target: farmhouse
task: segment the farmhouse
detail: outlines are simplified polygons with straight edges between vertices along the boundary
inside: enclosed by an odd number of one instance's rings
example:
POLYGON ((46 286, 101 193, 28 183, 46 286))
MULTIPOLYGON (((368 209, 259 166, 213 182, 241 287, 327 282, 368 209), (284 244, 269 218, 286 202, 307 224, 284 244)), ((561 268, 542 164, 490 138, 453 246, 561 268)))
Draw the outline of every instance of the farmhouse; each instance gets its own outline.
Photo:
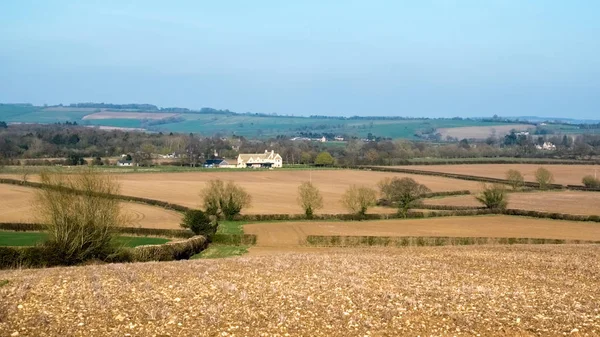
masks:
POLYGON ((264 153, 254 154, 239 154, 237 160, 237 168, 244 168, 248 167, 255 168, 282 168, 282 157, 278 154, 273 151, 269 152, 266 149, 264 153))

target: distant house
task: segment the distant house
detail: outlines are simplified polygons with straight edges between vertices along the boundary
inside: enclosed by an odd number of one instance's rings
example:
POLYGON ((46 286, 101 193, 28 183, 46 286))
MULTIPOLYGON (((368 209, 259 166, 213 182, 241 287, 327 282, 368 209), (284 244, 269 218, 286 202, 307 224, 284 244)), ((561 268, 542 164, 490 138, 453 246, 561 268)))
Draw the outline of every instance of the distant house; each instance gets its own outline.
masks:
POLYGON ((273 151, 269 152, 266 149, 264 153, 252 154, 239 154, 237 160, 237 168, 272 168, 282 168, 282 157, 278 154, 273 151))
POLYGON ((117 162, 117 166, 133 166, 134 164, 132 160, 122 159, 121 159, 117 162))
POLYGON ((536 145, 536 149, 541 150, 551 151, 556 150, 556 146, 553 143, 549 142, 544 142, 543 145, 536 145))
POLYGON ((212 159, 206 160, 203 166, 207 168, 236 168, 237 166, 237 160, 233 159, 224 159, 220 158, 222 159, 212 159))

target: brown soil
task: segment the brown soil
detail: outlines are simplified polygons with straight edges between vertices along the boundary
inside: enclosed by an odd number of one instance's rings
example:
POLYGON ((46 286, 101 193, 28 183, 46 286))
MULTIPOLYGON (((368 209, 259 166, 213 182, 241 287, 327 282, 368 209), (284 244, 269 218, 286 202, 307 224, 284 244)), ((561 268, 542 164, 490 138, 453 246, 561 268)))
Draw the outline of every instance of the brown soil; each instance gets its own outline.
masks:
MULTIPOLYGON (((508 194, 509 208, 540 211, 555 213, 562 213, 584 215, 600 215, 600 193, 590 192, 564 191, 558 191, 556 192, 544 192, 512 193, 508 194)), ((470 206, 481 206, 481 203, 477 202, 474 196, 470 195, 465 195, 461 196, 454 196, 435 199, 426 199, 423 203, 433 205, 470 206)))
POLYGON ((441 128, 437 131, 442 135, 442 139, 446 139, 447 135, 459 139, 467 138, 468 139, 474 138, 475 139, 485 139, 493 135, 500 136, 504 136, 514 129, 520 131, 524 131, 532 127, 532 125, 522 124, 512 124, 508 125, 486 126, 461 127, 453 128, 441 128))
POLYGON ((299 246, 304 245, 307 235, 344 236, 439 236, 462 237, 512 237, 583 240, 600 240, 600 226, 596 223, 563 221, 495 215, 491 216, 451 217, 423 219, 390 220, 355 222, 335 222, 331 221, 297 222, 263 223, 249 224, 244 226, 244 233, 257 235, 257 243, 256 248, 267 247, 277 247, 293 251, 299 246))
MULTIPOLYGON (((26 223, 37 222, 40 220, 36 217, 36 212, 33 204, 35 200, 35 189, 11 185, 0 184, 0 222, 22 222, 26 223)), ((166 210, 158 207, 126 202, 122 204, 124 213, 129 222, 127 225, 133 227, 157 228, 170 229, 180 229, 181 217, 181 213, 166 210)))
POLYGON ((511 169, 519 170, 523 175, 526 181, 535 182, 535 171, 540 167, 544 167, 554 174, 555 183, 566 185, 582 185, 582 178, 587 175, 594 175, 596 169, 600 177, 600 165, 549 165, 527 164, 462 164, 460 165, 429 165, 401 166, 403 168, 439 172, 462 174, 468 175, 506 179, 506 172, 511 169))
POLYGON ((600 316, 598 312, 598 290, 600 286, 600 245, 525 246, 431 247, 388 249, 347 249, 342 252, 323 254, 291 254, 272 256, 151 263, 96 265, 30 270, 0 271, 0 279, 9 282, 0 286, 0 331, 3 336, 200 336, 445 336, 461 335, 476 336, 596 336, 600 334, 600 316))

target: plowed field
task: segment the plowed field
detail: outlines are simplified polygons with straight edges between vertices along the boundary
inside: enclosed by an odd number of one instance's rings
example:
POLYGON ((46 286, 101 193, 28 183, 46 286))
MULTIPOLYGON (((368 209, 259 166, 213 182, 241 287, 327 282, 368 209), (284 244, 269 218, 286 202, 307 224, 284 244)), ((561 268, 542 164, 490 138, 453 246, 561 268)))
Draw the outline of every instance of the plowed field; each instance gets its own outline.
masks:
MULTIPOLYGON (((557 192, 542 192, 520 193, 512 193, 508 194, 509 208, 540 211, 554 213, 562 213, 584 215, 600 215, 600 193, 590 192, 563 191, 557 192)), ((481 206, 481 203, 477 202, 474 196, 470 195, 463 195, 461 196, 454 196, 435 199, 428 199, 424 200, 424 204, 437 205, 466 206, 481 206)))
MULTIPOLYGON (((36 189, 11 185, 0 184, 0 222, 37 222, 36 213, 33 205, 36 189)), ((181 216, 178 212, 170 211, 157 207, 134 203, 129 203, 125 202, 121 204, 129 222, 127 226, 153 228, 180 229, 181 216)))
POLYGON ((535 182, 535 177, 534 173, 538 168, 542 166, 552 172, 555 179, 555 183, 566 185, 582 185, 582 178, 587 175, 594 175, 596 170, 600 176, 600 165, 549 165, 527 164, 463 164, 459 165, 430 165, 398 166, 403 168, 439 172, 451 173, 505 179, 506 172, 511 169, 519 170, 523 175, 526 181, 535 182))

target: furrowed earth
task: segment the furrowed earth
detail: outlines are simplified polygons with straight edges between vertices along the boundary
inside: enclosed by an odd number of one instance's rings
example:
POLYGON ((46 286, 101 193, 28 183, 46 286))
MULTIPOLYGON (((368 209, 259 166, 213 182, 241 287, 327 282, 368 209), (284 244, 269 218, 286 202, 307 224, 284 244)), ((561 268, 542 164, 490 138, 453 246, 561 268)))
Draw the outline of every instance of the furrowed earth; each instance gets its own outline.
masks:
POLYGON ((600 286, 600 247, 596 245, 436 247, 337 250, 322 254, 294 254, 214 260, 195 260, 176 262, 98 265, 31 270, 0 270, 0 279, 6 280, 0 290, 0 331, 7 336, 338 336, 485 336, 489 335, 518 336, 592 336, 600 334, 600 314, 598 304, 598 290, 600 286))

